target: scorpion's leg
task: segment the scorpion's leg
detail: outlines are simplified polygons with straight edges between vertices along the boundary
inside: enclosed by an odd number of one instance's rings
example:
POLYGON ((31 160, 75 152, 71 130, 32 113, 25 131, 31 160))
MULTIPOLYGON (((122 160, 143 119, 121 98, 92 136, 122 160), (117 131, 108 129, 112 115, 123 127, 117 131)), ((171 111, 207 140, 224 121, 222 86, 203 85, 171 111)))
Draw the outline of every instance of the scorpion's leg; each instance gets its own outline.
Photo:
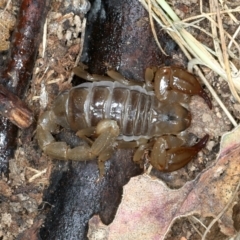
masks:
POLYGON ((144 86, 144 84, 140 82, 126 79, 124 76, 117 72, 113 70, 106 71, 108 76, 93 74, 89 74, 87 71, 86 72, 84 67, 77 67, 73 69, 73 71, 75 74, 83 79, 90 81, 112 81, 114 80, 123 84, 127 86, 131 86, 138 85, 142 87, 144 86))
POLYGON ((73 70, 74 74, 75 74, 79 77, 88 81, 112 81, 112 78, 108 77, 108 76, 93 74, 87 73, 89 72, 85 71, 85 68, 83 67, 75 67, 73 70))
POLYGON ((96 156, 98 156, 98 163, 101 177, 104 173, 104 162, 110 158, 113 152, 115 145, 115 141, 119 134, 119 126, 118 126, 116 121, 107 119, 103 120, 101 120, 98 124, 96 128, 96 133, 98 137, 96 139, 91 147, 91 152, 96 156))
POLYGON ((197 155, 197 154, 206 144, 208 140, 209 136, 205 135, 198 143, 193 146, 189 147, 180 146, 182 145, 181 141, 179 141, 177 137, 171 136, 172 139, 169 142, 167 138, 161 137, 155 142, 152 151, 150 158, 150 161, 153 167, 161 171, 169 172, 177 170, 181 168, 191 161, 193 157, 197 155))
POLYGON ((89 155, 89 151, 90 147, 88 145, 84 146, 79 146, 75 148, 71 149, 70 148, 65 142, 56 142, 54 137, 52 135, 56 130, 57 129, 56 118, 55 113, 54 115, 52 111, 47 111, 43 114, 42 114, 39 120, 36 133, 37 133, 37 137, 40 148, 48 155, 53 158, 56 158, 61 160, 65 160, 69 159, 69 154, 72 158, 72 156, 77 157, 74 153, 79 151, 83 153, 79 156, 81 162, 81 160, 91 159, 91 155, 89 155))
POLYGON ((107 73, 107 75, 111 77, 114 80, 123 84, 127 86, 137 86, 135 85, 139 86, 144 87, 144 83, 142 82, 137 81, 130 79, 125 78, 125 77, 118 72, 117 72, 113 70, 108 70, 107 73))
POLYGON ((143 86, 143 83, 132 80, 129 80, 127 79, 119 73, 113 70, 106 71, 108 76, 107 76, 95 74, 91 74, 86 71, 86 66, 82 65, 84 66, 75 67, 73 70, 74 74, 75 74, 79 77, 88 81, 94 82, 95 81, 110 81, 112 82, 114 80, 123 84, 127 86, 131 86, 136 85, 143 86))
POLYGON ((148 142, 148 139, 144 138, 140 138, 139 140, 128 142, 121 140, 123 141, 117 141, 118 147, 118 148, 131 149, 135 149, 136 147, 136 150, 133 157, 133 161, 136 163, 137 163, 141 164, 143 156, 146 150, 147 149, 151 149, 153 145, 153 142, 148 142))
POLYGON ((119 128, 116 121, 110 120, 103 120, 99 122, 94 132, 96 133, 96 139, 91 146, 87 145, 83 146, 79 146, 71 149, 65 142, 56 142, 52 134, 56 129, 57 125, 55 122, 55 115, 50 111, 46 111, 39 119, 39 123, 37 129, 37 136, 39 145, 44 152, 51 157, 63 160, 69 160, 82 161, 91 160, 98 157, 98 159, 101 175, 103 172, 103 162, 107 160, 110 156, 113 150, 115 140, 119 134, 119 128))
POLYGON ((88 128, 82 129, 76 132, 76 134, 79 138, 83 139, 87 142, 92 145, 93 143, 93 142, 89 137, 93 136, 95 133, 96 128, 94 127, 90 127, 88 128))
MULTIPOLYGON (((145 84, 141 82, 129 79, 126 79, 124 76, 117 72, 113 70, 108 70, 107 73, 108 76, 93 74, 89 74, 86 70, 85 72, 85 68, 80 66, 81 67, 75 67, 73 70, 74 74, 75 74, 79 77, 88 81, 112 81, 114 80, 123 84, 127 86, 138 86, 145 87, 145 84)), ((152 86, 151 89, 152 91, 152 86)))

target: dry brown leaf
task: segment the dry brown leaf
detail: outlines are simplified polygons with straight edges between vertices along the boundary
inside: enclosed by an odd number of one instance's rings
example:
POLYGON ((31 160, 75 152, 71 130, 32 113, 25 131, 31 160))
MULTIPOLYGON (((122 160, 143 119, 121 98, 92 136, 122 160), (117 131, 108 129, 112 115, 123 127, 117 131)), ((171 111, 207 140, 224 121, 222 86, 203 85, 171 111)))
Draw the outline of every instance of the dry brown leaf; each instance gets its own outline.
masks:
MULTIPOLYGON (((234 192, 239 182, 240 164, 240 126, 233 131, 224 136, 221 143, 221 148, 219 156, 214 164, 199 175, 195 180, 188 182, 181 188, 177 190, 170 189, 160 180, 151 178, 150 176, 144 175, 132 178, 128 184, 124 188, 124 192, 122 202, 114 220, 109 226, 102 224, 98 216, 94 216, 89 223, 89 239, 115 239, 113 240, 124 239, 130 240, 137 239, 164 239, 174 220, 183 216, 189 216, 194 214, 198 214, 203 217, 209 216, 216 218, 222 211, 232 198, 234 192)), ((233 236, 236 232, 233 226, 232 213, 232 208, 235 202, 232 202, 229 207, 218 221, 221 231, 228 236, 233 236)))

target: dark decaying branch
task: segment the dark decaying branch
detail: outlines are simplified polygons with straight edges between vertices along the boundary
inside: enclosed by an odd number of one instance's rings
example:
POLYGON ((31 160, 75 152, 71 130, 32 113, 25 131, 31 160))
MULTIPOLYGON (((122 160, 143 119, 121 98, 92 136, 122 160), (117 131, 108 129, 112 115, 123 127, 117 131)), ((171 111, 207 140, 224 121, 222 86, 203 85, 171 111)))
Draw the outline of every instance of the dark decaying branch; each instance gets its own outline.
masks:
MULTIPOLYGON (((22 0, 15 30, 13 34, 9 55, 4 68, 1 74, 0 83, 8 90, 15 94, 22 99, 23 99, 30 82, 34 65, 42 35, 42 29, 46 19, 47 9, 50 0, 22 0)), ((16 147, 17 127, 4 117, 0 118, 0 172, 8 172, 8 160, 11 158, 16 147)))

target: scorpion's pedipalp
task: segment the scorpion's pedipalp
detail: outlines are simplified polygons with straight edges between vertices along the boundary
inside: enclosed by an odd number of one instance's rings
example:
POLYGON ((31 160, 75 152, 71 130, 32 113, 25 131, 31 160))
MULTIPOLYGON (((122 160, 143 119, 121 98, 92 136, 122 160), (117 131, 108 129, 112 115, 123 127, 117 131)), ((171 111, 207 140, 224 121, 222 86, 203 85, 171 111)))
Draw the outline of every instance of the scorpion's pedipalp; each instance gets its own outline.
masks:
POLYGON ((160 100, 158 101, 166 100, 167 96, 169 90, 171 90, 170 87, 171 69, 164 67, 165 68, 161 68, 156 71, 153 84, 154 85, 155 93, 156 97, 160 100))
POLYGON ((195 76, 192 74, 188 72, 183 69, 176 67, 164 67, 159 69, 158 69, 156 73, 155 72, 154 85, 155 93, 157 97, 160 101, 163 100, 171 100, 172 96, 171 98, 170 92, 173 91, 186 94, 189 95, 198 95, 203 98, 211 110, 212 106, 211 101, 206 92, 205 92, 195 76))
POLYGON ((205 92, 195 76, 192 74, 180 68, 174 67, 172 67, 172 81, 170 81, 170 85, 172 89, 182 92, 186 94, 193 95, 198 95, 203 98, 211 110, 212 107, 212 104, 210 99, 206 92, 205 92))
POLYGON ((151 164, 157 169, 161 171, 169 172, 177 170, 181 168, 191 161, 193 157, 195 157, 200 150, 205 146, 208 140, 209 136, 210 135, 205 135, 198 143, 193 146, 189 147, 174 147, 167 150, 165 149, 168 147, 166 142, 163 138, 159 138, 156 142, 153 148, 153 151, 151 155, 151 164))

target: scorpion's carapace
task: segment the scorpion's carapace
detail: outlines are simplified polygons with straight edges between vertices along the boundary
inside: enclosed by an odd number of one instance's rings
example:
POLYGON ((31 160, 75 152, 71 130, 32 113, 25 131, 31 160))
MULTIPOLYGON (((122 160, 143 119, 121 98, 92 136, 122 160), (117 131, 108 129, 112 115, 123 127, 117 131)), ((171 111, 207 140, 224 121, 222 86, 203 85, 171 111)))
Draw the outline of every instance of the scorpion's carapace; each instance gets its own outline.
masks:
POLYGON ((143 154, 147 149, 150 153, 150 163, 156 168, 163 171, 174 171, 186 165, 206 144, 209 135, 204 136, 196 145, 190 147, 184 145, 184 140, 176 135, 188 128, 191 122, 191 113, 184 107, 189 101, 189 96, 194 95, 199 95, 204 98, 211 109, 211 102, 209 98, 193 75, 180 68, 174 67, 164 67, 158 68, 147 69, 146 74, 146 84, 126 79, 121 75, 114 71, 108 71, 108 77, 88 74, 84 69, 80 68, 75 69, 75 73, 85 79, 91 81, 82 84, 58 96, 53 105, 50 111, 45 112, 39 119, 37 130, 37 136, 40 147, 45 153, 54 158, 60 159, 82 161, 98 158, 99 166, 102 175, 104 171, 104 162, 110 158, 113 152, 116 147, 125 148, 136 148, 133 160, 137 162, 141 161, 143 154), (58 125, 75 131, 78 136, 86 140, 87 144, 83 146, 76 147, 72 149, 64 142, 56 142, 52 135, 56 130, 58 125))

